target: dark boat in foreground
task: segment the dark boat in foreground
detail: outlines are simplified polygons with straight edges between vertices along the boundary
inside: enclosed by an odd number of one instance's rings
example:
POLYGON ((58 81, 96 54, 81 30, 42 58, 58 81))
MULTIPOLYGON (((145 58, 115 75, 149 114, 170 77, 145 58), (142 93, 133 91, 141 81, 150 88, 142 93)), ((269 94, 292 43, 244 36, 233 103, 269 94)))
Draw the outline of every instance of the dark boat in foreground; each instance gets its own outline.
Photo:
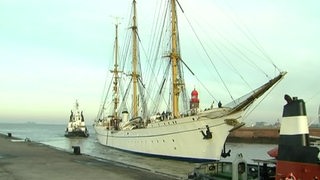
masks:
POLYGON ((291 180, 316 180, 320 179, 320 145, 310 141, 308 123, 306 112, 305 103, 303 100, 296 97, 292 98, 285 94, 285 99, 288 103, 284 106, 280 132, 278 147, 267 152, 274 159, 268 160, 252 160, 258 163, 257 165, 247 164, 240 153, 233 162, 218 162, 203 164, 196 168, 194 170, 188 177, 190 179, 230 179, 234 180, 243 179, 262 179, 291 180))

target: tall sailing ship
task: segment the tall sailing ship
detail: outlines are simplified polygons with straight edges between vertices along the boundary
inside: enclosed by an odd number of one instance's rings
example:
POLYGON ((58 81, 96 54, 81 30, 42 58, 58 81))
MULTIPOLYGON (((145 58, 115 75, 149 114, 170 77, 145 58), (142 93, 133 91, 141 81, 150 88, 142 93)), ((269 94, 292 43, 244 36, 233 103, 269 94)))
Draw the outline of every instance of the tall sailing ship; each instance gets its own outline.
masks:
MULTIPOLYGON (((228 155, 222 153, 226 139, 230 132, 244 125, 242 119, 244 114, 257 98, 259 98, 280 81, 286 73, 280 71, 276 77, 268 79, 266 83, 242 97, 233 101, 228 105, 223 105, 219 102, 218 107, 210 107, 204 110, 200 110, 197 90, 194 87, 189 100, 186 89, 188 85, 185 83, 183 67, 186 67, 193 74, 190 67, 187 66, 180 55, 180 50, 177 11, 177 5, 182 6, 175 0, 169 0, 167 3, 167 11, 166 17, 170 17, 168 21, 170 24, 166 26, 171 32, 168 39, 170 50, 164 56, 168 61, 160 60, 156 61, 165 64, 164 72, 171 75, 170 79, 168 75, 163 76, 157 75, 155 68, 156 66, 149 61, 145 64, 152 66, 146 69, 156 78, 151 79, 149 84, 143 84, 142 64, 139 60, 139 45, 140 37, 138 33, 136 0, 132 1, 132 12, 130 28, 131 32, 130 35, 132 40, 128 49, 132 49, 131 53, 132 63, 124 61, 119 64, 118 33, 118 24, 116 24, 116 30, 114 54, 114 63, 111 72, 113 75, 102 101, 100 109, 95 122, 94 127, 98 141, 103 145, 126 151, 147 155, 191 161, 205 161, 218 160, 223 156, 228 155), (131 66, 130 73, 126 72, 123 67, 129 63, 131 66), (163 106, 162 99, 166 99, 165 104, 167 109, 160 111, 163 106), (159 90, 156 89, 156 85, 159 85, 159 90), (121 88, 128 84, 127 88, 121 88), (169 92, 167 96, 164 92, 169 92), (109 94, 111 88, 112 94, 109 94), (107 100, 112 97, 111 101, 107 100)), ((161 35, 158 39, 166 39, 161 35)))

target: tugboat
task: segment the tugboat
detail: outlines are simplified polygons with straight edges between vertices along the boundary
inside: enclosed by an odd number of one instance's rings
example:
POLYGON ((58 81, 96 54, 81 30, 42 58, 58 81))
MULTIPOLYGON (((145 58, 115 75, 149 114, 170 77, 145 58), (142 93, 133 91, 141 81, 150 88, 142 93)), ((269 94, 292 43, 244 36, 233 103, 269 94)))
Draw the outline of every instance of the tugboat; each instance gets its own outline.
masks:
POLYGON ((73 110, 71 110, 71 113, 67 128, 66 128, 65 132, 65 136, 68 137, 88 137, 89 135, 89 133, 85 124, 83 113, 83 111, 80 112, 79 108, 79 104, 77 100, 76 101, 75 106, 73 110))
POLYGON ((294 179, 301 179, 316 180, 320 179, 320 151, 319 147, 311 146, 309 134, 308 122, 306 112, 305 103, 303 100, 296 97, 291 98, 289 95, 285 95, 285 99, 287 103, 284 107, 282 120, 281 124, 279 142, 277 150, 269 151, 270 156, 275 157, 277 160, 276 173, 275 180, 294 179), (270 153, 271 152, 275 152, 274 154, 270 153))
POLYGON ((308 122, 306 112, 305 103, 303 100, 296 97, 291 98, 288 94, 283 97, 288 102, 284 107, 283 112, 278 147, 266 152, 275 159, 267 160, 253 160, 254 162, 258 162, 258 165, 248 165, 240 153, 233 162, 217 162, 202 164, 194 169, 194 171, 188 175, 188 179, 230 179, 234 180, 241 179, 264 179, 287 180, 316 180, 320 179, 320 146, 312 146, 311 139, 309 136, 308 122), (259 162, 264 165, 260 167, 259 162))

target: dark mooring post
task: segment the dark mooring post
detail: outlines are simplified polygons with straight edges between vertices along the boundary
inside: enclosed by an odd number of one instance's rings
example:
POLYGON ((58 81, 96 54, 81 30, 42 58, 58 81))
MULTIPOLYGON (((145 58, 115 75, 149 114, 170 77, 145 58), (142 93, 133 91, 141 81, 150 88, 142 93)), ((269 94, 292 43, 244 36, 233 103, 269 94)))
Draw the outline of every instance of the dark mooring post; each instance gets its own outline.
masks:
POLYGON ((80 155, 81 154, 80 149, 80 147, 78 146, 72 146, 73 150, 73 153, 77 155, 80 155))

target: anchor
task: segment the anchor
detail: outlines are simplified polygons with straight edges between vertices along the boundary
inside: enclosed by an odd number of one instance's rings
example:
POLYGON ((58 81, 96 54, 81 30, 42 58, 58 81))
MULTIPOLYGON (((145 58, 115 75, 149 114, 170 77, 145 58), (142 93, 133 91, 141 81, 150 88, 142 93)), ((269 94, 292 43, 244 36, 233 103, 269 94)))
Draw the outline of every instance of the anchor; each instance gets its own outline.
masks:
POLYGON ((229 148, 228 152, 226 152, 225 143, 224 146, 222 153, 221 151, 221 156, 224 158, 228 157, 229 156, 230 156, 231 151, 229 148))
POLYGON ((206 125, 207 131, 206 129, 206 133, 204 133, 201 129, 202 136, 203 134, 203 139, 212 139, 212 132, 210 130, 208 125, 206 125))

